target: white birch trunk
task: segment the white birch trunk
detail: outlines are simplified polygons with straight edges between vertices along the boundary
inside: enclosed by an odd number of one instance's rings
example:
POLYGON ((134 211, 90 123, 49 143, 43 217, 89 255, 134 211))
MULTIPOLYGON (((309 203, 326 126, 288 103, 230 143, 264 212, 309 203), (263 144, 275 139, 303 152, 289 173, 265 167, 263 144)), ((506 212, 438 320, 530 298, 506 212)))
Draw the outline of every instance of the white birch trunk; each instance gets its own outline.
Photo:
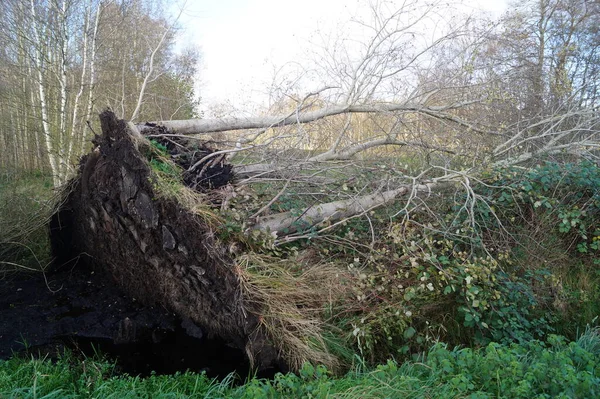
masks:
POLYGON ((251 227, 251 230, 263 230, 279 236, 291 234, 301 230, 327 222, 335 222, 370 210, 384 205, 409 192, 409 188, 406 185, 397 189, 355 198, 316 205, 312 207, 304 209, 300 216, 296 216, 296 214, 291 212, 286 212, 261 218, 251 227))
POLYGON ((72 105, 73 112, 70 133, 70 137, 68 141, 68 148, 66 157, 69 161, 72 157, 74 144, 77 140, 77 134, 79 131, 78 117, 79 118, 78 112, 80 107, 80 100, 83 93, 86 80, 87 67, 88 39, 89 35, 88 33, 91 10, 91 4, 87 3, 83 35, 83 46, 82 69, 80 81, 80 86, 72 105))
MULTIPOLYGON (((425 106, 420 104, 394 103, 389 103, 358 105, 339 105, 327 107, 314 111, 288 115, 238 118, 234 117, 215 119, 197 119, 162 121, 153 122, 155 124, 164 127, 172 133, 177 134, 198 134, 240 130, 270 128, 309 123, 332 116, 351 113, 375 113, 396 112, 400 111, 426 114, 435 118, 447 120, 470 129, 476 132, 487 133, 463 120, 445 112, 473 103, 473 101, 447 106, 425 106)), ((148 127, 140 124, 139 128, 142 133, 148 127)))
POLYGON ((42 56, 43 58, 42 50, 43 36, 38 23, 37 18, 34 1, 30 0, 31 8, 32 21, 35 37, 34 43, 35 47, 33 53, 34 63, 37 70, 37 82, 40 105, 40 110, 41 114, 44 139, 48 155, 48 158, 52 173, 54 186, 57 187, 61 185, 60 165, 60 161, 54 147, 51 132, 48 115, 48 109, 46 91, 44 85, 43 67, 42 56))
MULTIPOLYGON (((92 39, 90 53, 90 73, 88 93, 87 104, 86 109, 85 122, 90 120, 93 104, 93 96, 95 85, 95 79, 96 75, 95 66, 96 57, 97 41, 97 35, 99 23, 102 7, 102 2, 99 2, 96 11, 93 34, 92 39)), ((85 139, 86 135, 82 133, 80 145, 81 154, 85 152, 84 148, 86 141, 85 139)))
POLYGON ((69 162, 65 149, 67 142, 70 138, 70 134, 66 131, 67 119, 67 69, 68 37, 68 33, 66 9, 67 9, 66 0, 62 0, 61 4, 61 8, 57 10, 60 17, 60 53, 58 58, 59 70, 59 84, 60 88, 59 101, 60 105, 59 112, 59 127, 58 136, 59 140, 58 145, 59 177, 61 181, 65 181, 68 174, 69 162))

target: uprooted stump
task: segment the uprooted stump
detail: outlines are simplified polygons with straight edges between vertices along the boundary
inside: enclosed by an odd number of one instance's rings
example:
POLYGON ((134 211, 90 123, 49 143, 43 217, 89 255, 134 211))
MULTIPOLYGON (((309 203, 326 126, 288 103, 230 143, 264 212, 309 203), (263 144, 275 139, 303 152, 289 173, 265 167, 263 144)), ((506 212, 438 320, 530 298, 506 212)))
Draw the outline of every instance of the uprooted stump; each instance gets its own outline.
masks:
MULTIPOLYGON (((318 313, 331 294, 324 286, 339 272, 328 267, 310 268, 294 275, 277 261, 269 263, 263 257, 252 254, 240 254, 238 243, 226 242, 216 234, 222 222, 201 194, 183 186, 185 176, 172 170, 173 162, 165 162, 165 152, 140 135, 132 125, 117 119, 112 112, 106 111, 100 115, 102 134, 94 139, 95 149, 83 158, 78 175, 69 186, 65 202, 53 218, 51 225, 53 250, 59 262, 65 263, 84 254, 97 267, 107 270, 119 287, 130 296, 146 304, 161 305, 184 319, 189 319, 210 336, 216 336, 245 352, 251 364, 259 370, 275 367, 281 370, 298 368, 305 359, 335 367, 337 359, 328 352, 321 335, 318 313)), ((210 168, 202 166, 197 173, 204 173, 210 168)), ((221 165, 221 170, 228 174, 231 169, 221 165)), ((212 174, 222 181, 223 174, 212 174)), ((214 162, 207 165, 216 171, 214 162)))
POLYGON ((119 286, 131 296, 145 303, 163 305, 180 316, 188 318, 210 334, 221 337, 236 347, 244 349, 257 368, 265 369, 281 361, 277 351, 258 327, 259 320, 243 297, 238 276, 235 272, 231 255, 215 236, 214 220, 209 220, 202 213, 187 209, 175 199, 159 196, 151 171, 151 166, 143 152, 149 150, 146 140, 135 135, 124 121, 118 120, 112 112, 107 111, 100 115, 103 136, 95 138, 96 148, 82 160, 79 174, 69 187, 68 199, 53 219, 52 240, 54 253, 63 263, 84 253, 98 266, 107 269, 119 286))

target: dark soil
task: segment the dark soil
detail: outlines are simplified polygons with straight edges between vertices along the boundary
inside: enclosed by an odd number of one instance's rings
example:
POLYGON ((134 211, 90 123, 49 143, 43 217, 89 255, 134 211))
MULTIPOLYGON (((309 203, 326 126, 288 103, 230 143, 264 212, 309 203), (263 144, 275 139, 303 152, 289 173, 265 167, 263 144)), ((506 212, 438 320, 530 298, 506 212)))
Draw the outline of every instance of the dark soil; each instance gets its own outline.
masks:
POLYGON ((22 274, 11 276, 0 282, 0 359, 6 359, 17 353, 55 356, 68 347, 76 354, 91 356, 99 352, 116 360, 118 369, 132 375, 147 375, 153 371, 160 374, 189 370, 204 371, 211 377, 223 377, 232 372, 236 372, 241 376, 248 375, 250 368, 244 353, 216 337, 208 338, 203 330, 188 319, 183 320, 160 306, 146 306, 122 293, 102 270, 93 270, 81 263, 77 265, 63 268, 50 274, 22 274))

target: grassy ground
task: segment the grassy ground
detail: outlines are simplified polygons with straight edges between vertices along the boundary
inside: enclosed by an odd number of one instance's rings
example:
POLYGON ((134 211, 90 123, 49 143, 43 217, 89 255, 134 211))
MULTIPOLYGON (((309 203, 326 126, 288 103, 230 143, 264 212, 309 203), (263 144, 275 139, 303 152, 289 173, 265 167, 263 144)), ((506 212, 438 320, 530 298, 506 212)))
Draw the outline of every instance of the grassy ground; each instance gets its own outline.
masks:
POLYGON ((577 341, 569 342, 560 336, 551 336, 548 342, 532 341, 524 345, 504 345, 492 343, 480 349, 450 349, 441 344, 434 345, 423 358, 400 365, 391 361, 372 369, 357 367, 343 377, 333 378, 324 367, 305 364, 298 374, 277 375, 274 380, 248 379, 245 384, 236 386, 232 375, 221 381, 211 380, 201 374, 189 373, 161 376, 155 375, 145 378, 115 375, 112 364, 99 360, 87 359, 81 360, 69 354, 56 361, 14 358, 0 363, 0 398, 425 398, 591 398, 600 396, 600 330, 588 329, 577 341))
POLYGON ((38 172, 17 173, 0 170, 0 273, 18 270, 41 270, 50 262, 50 254, 48 234, 46 223, 55 203, 51 176, 38 172))

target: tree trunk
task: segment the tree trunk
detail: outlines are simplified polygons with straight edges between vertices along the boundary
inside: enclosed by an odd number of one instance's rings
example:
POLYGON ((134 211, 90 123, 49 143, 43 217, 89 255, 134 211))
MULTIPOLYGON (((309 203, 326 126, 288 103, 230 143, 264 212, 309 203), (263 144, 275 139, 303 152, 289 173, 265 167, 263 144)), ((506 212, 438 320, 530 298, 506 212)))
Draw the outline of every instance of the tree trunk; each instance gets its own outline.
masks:
POLYGON ((405 194, 409 191, 409 187, 401 187, 397 189, 350 199, 321 204, 305 209, 300 216, 290 212, 281 213, 261 218, 251 229, 267 231, 279 235, 285 235, 301 231, 306 231, 313 227, 326 222, 335 222, 356 215, 361 214, 370 210, 384 205, 394 200, 399 196, 405 194))
POLYGON ((483 130, 445 112, 450 110, 460 108, 476 101, 470 101, 446 106, 426 106, 421 104, 391 103, 356 105, 338 105, 326 107, 315 111, 297 113, 297 112, 287 115, 239 118, 234 117, 215 119, 196 119, 182 120, 160 121, 137 126, 143 132, 157 125, 163 127, 172 133, 181 134, 198 134, 250 129, 260 129, 308 123, 340 114, 359 113, 408 112, 421 113, 432 117, 449 121, 468 128, 476 132, 481 132, 483 130))

